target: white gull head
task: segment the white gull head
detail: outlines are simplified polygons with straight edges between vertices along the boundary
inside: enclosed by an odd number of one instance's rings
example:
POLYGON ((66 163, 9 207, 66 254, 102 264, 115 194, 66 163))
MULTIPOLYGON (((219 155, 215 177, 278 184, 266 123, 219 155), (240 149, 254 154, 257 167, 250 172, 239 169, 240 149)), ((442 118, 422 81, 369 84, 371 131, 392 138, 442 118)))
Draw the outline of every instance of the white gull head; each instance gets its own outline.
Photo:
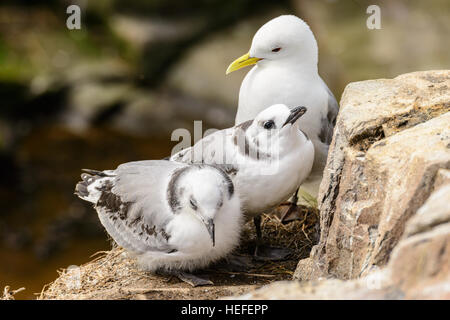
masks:
POLYGON ((203 223, 210 236, 213 246, 215 246, 215 220, 217 216, 223 214, 224 208, 229 200, 233 197, 234 191, 234 187, 232 182, 228 175, 221 171, 208 165, 194 165, 186 169, 180 171, 179 177, 173 180, 174 184, 169 189, 169 200, 171 204, 176 204, 172 206, 175 213, 191 215, 203 223))
POLYGON ((265 24, 258 30, 254 36, 249 53, 250 57, 261 58, 260 66, 273 61, 296 61, 302 64, 317 65, 318 55, 318 49, 316 40, 308 25, 301 19, 292 15, 283 15, 271 20, 265 24))
POLYGON ((245 143, 249 144, 248 149, 254 149, 261 153, 264 153, 273 159, 273 155, 282 156, 290 151, 294 147, 300 147, 307 139, 299 129, 299 119, 308 110, 302 106, 290 108, 283 104, 276 104, 260 112, 246 130, 245 135, 246 139, 245 143))
POLYGON ((253 37, 252 43, 249 52, 232 62, 229 66, 226 72, 227 74, 240 69, 246 66, 257 64, 258 67, 275 66, 287 67, 301 70, 308 74, 317 75, 318 52, 318 48, 316 40, 309 26, 301 19, 292 15, 283 15, 269 21, 260 28, 253 37))

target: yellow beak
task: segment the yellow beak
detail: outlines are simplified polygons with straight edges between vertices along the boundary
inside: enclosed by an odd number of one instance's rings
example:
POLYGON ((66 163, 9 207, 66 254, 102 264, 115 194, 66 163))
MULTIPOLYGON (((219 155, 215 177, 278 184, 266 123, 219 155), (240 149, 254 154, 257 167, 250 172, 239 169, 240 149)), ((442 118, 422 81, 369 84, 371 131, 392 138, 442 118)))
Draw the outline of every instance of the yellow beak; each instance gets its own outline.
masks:
POLYGON ((226 71, 226 75, 232 72, 247 66, 256 64, 259 61, 263 59, 258 58, 250 57, 249 53, 247 53, 234 61, 229 65, 226 71))

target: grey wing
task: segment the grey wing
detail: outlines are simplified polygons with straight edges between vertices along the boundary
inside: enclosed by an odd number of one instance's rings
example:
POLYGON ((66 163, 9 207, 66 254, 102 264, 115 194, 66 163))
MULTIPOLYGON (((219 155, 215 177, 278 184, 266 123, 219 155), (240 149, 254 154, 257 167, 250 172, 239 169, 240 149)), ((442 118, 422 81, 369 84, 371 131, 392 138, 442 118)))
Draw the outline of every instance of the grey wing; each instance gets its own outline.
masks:
POLYGON ((171 161, 186 163, 190 164, 195 163, 202 163, 214 166, 223 170, 228 174, 232 175, 236 173, 236 166, 232 160, 233 158, 232 149, 229 142, 232 138, 232 131, 229 129, 214 132, 196 143, 193 147, 187 148, 177 153, 171 157, 171 161))
POLYGON ((179 152, 170 158, 173 161, 188 163, 202 163, 211 164, 219 162, 223 162, 223 158, 225 146, 225 140, 226 130, 221 130, 213 133, 205 137, 196 143, 193 147, 187 148, 179 152))
POLYGON ((189 147, 178 152, 170 157, 170 161, 180 162, 187 163, 192 163, 191 161, 192 155, 191 157, 192 147, 189 147))
POLYGON ((335 126, 338 113, 339 109, 339 105, 335 97, 322 78, 321 80, 328 95, 328 101, 327 116, 322 119, 322 125, 319 137, 322 142, 328 145, 330 144, 332 139, 334 126, 335 126))
POLYGON ((114 171, 115 177, 104 178, 100 188, 101 194, 96 206, 100 220, 113 239, 121 246, 131 251, 139 253, 151 251, 169 252, 174 249, 169 244, 170 234, 166 229, 167 224, 173 217, 172 213, 166 203, 166 187, 172 172, 181 165, 167 161, 141 161, 121 165, 114 171))

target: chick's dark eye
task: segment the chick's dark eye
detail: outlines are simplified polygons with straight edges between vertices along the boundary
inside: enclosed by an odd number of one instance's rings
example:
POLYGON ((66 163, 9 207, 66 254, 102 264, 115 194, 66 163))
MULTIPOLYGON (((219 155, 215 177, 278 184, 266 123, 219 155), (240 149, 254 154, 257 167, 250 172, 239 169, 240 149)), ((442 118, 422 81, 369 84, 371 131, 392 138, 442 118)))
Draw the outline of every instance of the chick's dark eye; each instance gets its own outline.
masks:
POLYGON ((197 205, 195 200, 191 198, 190 201, 190 206, 193 208, 191 209, 197 210, 197 205))
POLYGON ((282 49, 279 47, 272 49, 272 52, 278 52, 282 49))
POLYGON ((264 128, 269 130, 273 128, 274 128, 275 124, 273 120, 269 120, 267 121, 263 124, 263 126, 264 128))

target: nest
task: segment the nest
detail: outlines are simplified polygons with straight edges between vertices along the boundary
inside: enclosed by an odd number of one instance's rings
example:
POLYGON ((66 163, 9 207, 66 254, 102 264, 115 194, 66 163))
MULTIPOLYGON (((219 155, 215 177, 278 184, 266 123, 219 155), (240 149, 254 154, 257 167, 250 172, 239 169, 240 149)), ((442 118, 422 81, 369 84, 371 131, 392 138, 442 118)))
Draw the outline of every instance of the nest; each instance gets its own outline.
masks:
MULTIPOLYGON (((173 277, 161 276, 139 270, 134 259, 130 258, 123 248, 115 247, 109 251, 96 253, 93 261, 80 266, 72 266, 58 271, 59 277, 53 282, 45 286, 37 299, 215 299, 225 296, 240 295, 274 281, 291 279, 299 259, 307 257, 318 235, 317 230, 318 215, 317 210, 311 209, 298 214, 300 219, 284 226, 278 217, 281 209, 275 211, 275 215, 263 215, 261 224, 264 243, 277 247, 288 248, 292 250, 292 254, 285 261, 273 261, 259 262, 244 272, 234 272, 227 268, 226 261, 222 261, 206 269, 198 272, 199 276, 205 276, 214 282, 214 286, 197 287, 193 288, 173 277)), ((248 222, 243 229, 241 246, 235 250, 234 254, 251 256, 253 251, 256 237, 253 222, 248 222)))

